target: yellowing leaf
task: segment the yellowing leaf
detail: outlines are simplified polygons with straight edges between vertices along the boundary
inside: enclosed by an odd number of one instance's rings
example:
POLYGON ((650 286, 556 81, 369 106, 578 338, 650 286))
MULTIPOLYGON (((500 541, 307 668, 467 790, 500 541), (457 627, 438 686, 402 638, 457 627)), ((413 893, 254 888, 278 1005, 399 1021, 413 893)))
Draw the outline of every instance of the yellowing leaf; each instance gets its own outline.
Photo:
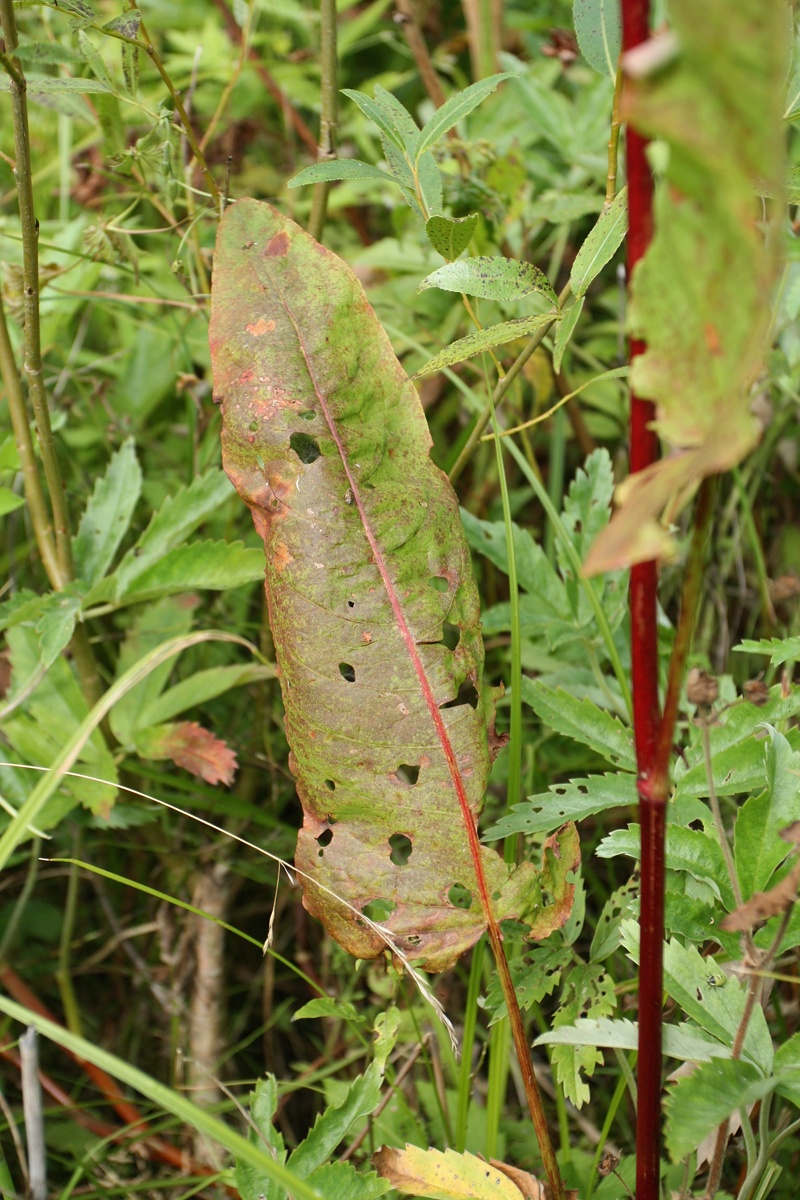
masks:
MULTIPOLYGON (((440 1200, 523 1200, 524 1194, 508 1176, 496 1166, 468 1153, 460 1154, 448 1149, 444 1152, 407 1145, 404 1151, 384 1146, 373 1157, 373 1163, 380 1175, 389 1180, 393 1187, 403 1194, 440 1200)), ((529 1200, 539 1200, 534 1195, 529 1200)))

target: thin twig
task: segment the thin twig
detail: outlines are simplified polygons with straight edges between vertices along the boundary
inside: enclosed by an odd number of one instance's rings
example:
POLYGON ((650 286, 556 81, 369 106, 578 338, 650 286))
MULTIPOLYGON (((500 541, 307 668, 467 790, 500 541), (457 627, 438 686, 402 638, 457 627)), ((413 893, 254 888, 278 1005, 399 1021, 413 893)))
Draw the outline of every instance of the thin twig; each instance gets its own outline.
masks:
MULTIPOLYGON (((337 115, 337 15, 335 0, 321 0, 320 7, 321 110, 318 161, 329 159, 334 155, 336 141, 337 115)), ((308 231, 317 241, 321 240, 325 222, 330 182, 320 180, 314 187, 308 231)))
POLYGON ((29 1026, 19 1040, 21 1066, 22 1092, 29 1174, 29 1189, 31 1200, 47 1200, 46 1155, 41 1084, 39 1080, 38 1036, 35 1027, 29 1026))

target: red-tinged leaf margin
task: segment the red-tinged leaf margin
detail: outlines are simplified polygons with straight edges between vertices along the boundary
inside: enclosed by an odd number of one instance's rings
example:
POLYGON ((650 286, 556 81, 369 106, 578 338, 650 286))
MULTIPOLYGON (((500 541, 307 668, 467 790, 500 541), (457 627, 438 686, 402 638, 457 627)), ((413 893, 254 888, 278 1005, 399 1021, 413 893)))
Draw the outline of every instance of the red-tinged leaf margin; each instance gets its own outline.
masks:
POLYGON ((233 782, 238 763, 236 753, 221 739, 217 737, 209 730, 194 721, 183 721, 156 726, 144 731, 137 736, 137 750, 147 757, 155 759, 170 759, 178 766, 211 785, 222 784, 229 787, 233 782))

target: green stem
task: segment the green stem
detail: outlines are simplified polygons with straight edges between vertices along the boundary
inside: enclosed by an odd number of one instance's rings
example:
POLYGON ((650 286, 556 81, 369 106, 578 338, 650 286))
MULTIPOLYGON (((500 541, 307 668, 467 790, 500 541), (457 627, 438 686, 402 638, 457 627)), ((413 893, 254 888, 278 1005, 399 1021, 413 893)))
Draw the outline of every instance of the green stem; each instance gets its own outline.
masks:
POLYGON ((0 374, 8 402, 10 418, 20 460, 25 496, 39 554, 53 590, 61 590, 67 581, 62 575, 54 540, 52 521, 40 480, 29 422, 19 375, 10 340, 2 300, 0 296, 0 374))
POLYGON ((509 1023, 506 1019, 501 1019, 493 1025, 490 1032, 489 1053, 488 1088, 486 1106, 486 1133, 484 1154, 487 1159, 497 1158, 498 1153, 498 1142, 500 1121, 505 1104, 509 1067, 510 1034, 509 1023))
POLYGON ((620 101, 622 92, 623 74, 621 58, 617 67, 613 99, 611 125, 608 146, 608 165, 606 187, 605 206, 609 207, 616 195, 616 189, 619 141, 621 125, 620 108, 620 101))
MULTIPOLYGON (((510 684, 511 690, 510 733, 507 790, 507 809, 520 802, 522 774, 522 697, 521 628, 519 594, 514 541, 514 530, 496 413, 493 407, 491 413, 495 437, 496 458, 501 492, 507 551, 511 638, 510 656, 511 660, 510 684)), ((516 864, 519 835, 506 839, 504 854, 505 862, 516 864)))
POLYGON ((465 1150, 473 1067, 472 1060, 478 1012, 478 997, 480 992, 485 943, 481 939, 473 950, 465 1004, 462 1049, 459 1071, 457 1095, 457 1111, 455 1137, 455 1148, 460 1154, 465 1150))
POLYGON ((15 167, 22 239, 23 263, 24 365, 35 419, 42 461, 49 492, 55 530, 56 550, 62 579, 69 581, 73 576, 71 538, 62 479, 55 448, 43 375, 39 314, 38 248, 38 225, 35 215, 31 179, 31 164, 26 81, 18 60, 13 57, 18 41, 12 0, 0 0, 0 18, 5 40, 7 58, 11 59, 14 69, 10 74, 10 87, 15 154, 15 167))
MULTIPOLYGON (((337 16, 335 0, 321 0, 320 11, 321 110, 318 161, 332 157, 335 152, 337 121, 337 16)), ((318 182, 314 188, 308 231, 317 241, 321 240, 326 217, 328 196, 330 186, 329 182, 318 182)))
POLYGON ((611 1128, 620 1104, 629 1084, 624 1074, 620 1073, 600 1132, 600 1136, 590 1174, 589 1184, 586 1191, 585 1200, 590 1200, 596 1183, 599 1177, 597 1172, 600 1161, 603 1155, 611 1128))
MULTIPOLYGON (((503 378, 499 380, 487 405, 476 421, 468 440, 458 457, 449 474, 450 482, 454 484, 472 456, 482 437, 495 409, 519 374, 525 364, 541 343, 558 318, 554 316, 553 321, 541 327, 535 332, 503 378)), ((572 290, 568 282, 558 297, 559 306, 563 305, 572 290)))
MULTIPOLYGON (((201 169, 209 192, 216 207, 221 207, 222 197, 199 144, 190 120, 180 96, 168 74, 142 20, 139 29, 144 45, 143 47, 158 71, 172 99, 181 121, 184 133, 193 155, 201 169)), ((119 39, 141 48, 143 44, 136 40, 122 37, 119 39)), ((4 4, 10 0, 2 0, 4 4)))

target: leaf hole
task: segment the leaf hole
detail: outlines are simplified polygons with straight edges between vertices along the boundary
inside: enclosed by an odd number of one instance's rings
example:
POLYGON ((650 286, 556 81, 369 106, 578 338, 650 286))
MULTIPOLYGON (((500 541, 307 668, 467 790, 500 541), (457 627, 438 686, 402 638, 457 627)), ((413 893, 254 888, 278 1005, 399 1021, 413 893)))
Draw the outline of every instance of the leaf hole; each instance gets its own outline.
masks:
POLYGON ((420 943, 421 939, 420 935, 409 935, 406 939, 407 943, 414 946, 418 945, 420 943))
POLYGON ((318 855, 320 858, 324 857, 324 850, 331 842, 333 838, 333 833, 331 829, 325 829, 316 839, 319 848, 318 855))
POLYGON ((441 576, 433 576, 428 579, 429 586, 435 590, 441 593, 447 592, 449 587, 447 579, 441 576))
POLYGON ((396 866, 401 867, 406 865, 410 857, 413 850, 413 844, 411 840, 407 835, 400 833, 394 833, 389 839, 389 844, 391 848, 391 862, 396 866))
POLYGON ((460 627, 449 622, 444 622, 443 626, 442 641, 450 651, 455 651, 460 641, 461 635, 460 627))
POLYGON ((374 899, 364 906, 362 910, 363 914, 372 921, 380 923, 386 920, 396 908, 395 903, 389 900, 383 899, 374 899))
POLYGON ((448 895, 448 900, 454 907, 465 910, 470 908, 472 904, 472 891, 459 883, 455 883, 450 889, 448 895))
POLYGON ((416 785, 419 777, 420 769, 419 765, 401 764, 397 769, 395 773, 398 779, 402 782, 410 786, 416 785))
POLYGON ((254 419, 249 423, 248 429, 252 432, 256 432, 259 427, 258 421, 254 419))
POLYGON ((326 788, 331 791, 335 790, 336 786, 335 782, 331 779, 326 779, 324 782, 326 788))
POLYGON ((316 415, 316 411, 312 409, 302 411, 297 414, 300 418, 309 421, 315 419, 316 415))
POLYGON ((290 437, 289 441, 290 447, 297 455, 301 462, 305 464, 310 464, 317 460, 321 455, 321 451, 317 440, 308 434, 301 432, 295 432, 290 437))
POLYGON ((347 602, 347 604, 348 608, 353 609, 355 606, 355 601, 351 599, 350 598, 347 602))
POLYGON ((355 671, 353 665, 343 662, 339 663, 339 670, 342 677, 349 683, 355 682, 355 671))
POLYGON ((477 709, 479 699, 477 690, 472 682, 467 680, 462 683, 459 689, 458 693, 454 699, 439 706, 440 710, 451 709, 465 705, 469 705, 473 710, 477 709))

